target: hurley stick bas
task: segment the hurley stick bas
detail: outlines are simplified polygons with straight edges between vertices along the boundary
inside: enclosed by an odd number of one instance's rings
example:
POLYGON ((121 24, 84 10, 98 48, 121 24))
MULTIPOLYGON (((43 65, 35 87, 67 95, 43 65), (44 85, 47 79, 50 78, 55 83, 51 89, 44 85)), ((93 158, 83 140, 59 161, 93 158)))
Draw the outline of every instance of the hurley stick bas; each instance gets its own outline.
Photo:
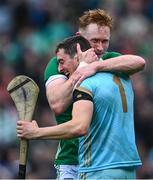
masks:
MULTIPOLYGON (((7 89, 10 95, 13 100, 17 110, 19 119, 22 120, 24 120, 31 121, 34 111, 35 107, 39 92, 39 88, 35 82, 30 78, 26 76, 22 75, 18 76, 17 76, 8 84, 7 89)), ((26 167, 28 152, 28 144, 29 144, 28 140, 21 138, 20 141, 20 146, 19 165, 19 171, 18 178, 21 179, 25 179, 26 173, 26 167)))

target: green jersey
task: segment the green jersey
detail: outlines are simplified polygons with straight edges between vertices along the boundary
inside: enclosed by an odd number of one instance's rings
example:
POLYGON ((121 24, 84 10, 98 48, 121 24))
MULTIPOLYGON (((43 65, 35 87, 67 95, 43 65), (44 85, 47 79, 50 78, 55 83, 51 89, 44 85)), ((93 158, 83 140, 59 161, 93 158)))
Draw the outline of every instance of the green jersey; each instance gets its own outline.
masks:
MULTIPOLYGON (((74 165, 78 164, 78 139, 73 139, 71 140, 60 140, 56 156, 55 160, 55 164, 58 165, 74 165)), ((53 57, 49 62, 46 67, 44 75, 45 83, 50 77, 51 76, 60 74, 58 71, 58 65, 57 58, 55 57, 53 57)), ((68 121, 71 120, 72 116, 72 103, 61 115, 57 116, 56 117, 57 124, 60 124, 68 121)), ((122 55, 116 52, 106 52, 102 57, 103 61, 104 60, 115 57, 122 55)))

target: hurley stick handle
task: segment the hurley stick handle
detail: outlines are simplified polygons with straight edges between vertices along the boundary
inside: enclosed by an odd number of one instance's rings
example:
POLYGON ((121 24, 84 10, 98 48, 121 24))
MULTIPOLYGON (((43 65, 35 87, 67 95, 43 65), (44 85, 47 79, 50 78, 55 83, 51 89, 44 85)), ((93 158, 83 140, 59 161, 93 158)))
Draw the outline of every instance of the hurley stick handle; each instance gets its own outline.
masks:
MULTIPOLYGON (((31 121, 35 107, 39 92, 39 89, 36 83, 30 78, 26 76, 22 75, 15 77, 8 85, 7 89, 14 102, 15 105, 18 113, 19 119, 31 121)), ((24 139, 20 139, 20 147, 19 166, 19 179, 25 179, 26 171, 26 167, 28 152, 28 140, 24 139)))

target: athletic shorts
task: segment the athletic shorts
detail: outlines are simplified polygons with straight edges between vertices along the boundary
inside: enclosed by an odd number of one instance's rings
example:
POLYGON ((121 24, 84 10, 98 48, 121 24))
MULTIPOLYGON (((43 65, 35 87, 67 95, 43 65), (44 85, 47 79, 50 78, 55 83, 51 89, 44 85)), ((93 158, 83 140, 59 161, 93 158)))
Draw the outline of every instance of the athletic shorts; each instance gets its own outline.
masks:
POLYGON ((79 173, 79 177, 78 179, 80 180, 84 180, 93 179, 91 180, 95 179, 93 180, 99 179, 97 180, 102 179, 136 179, 136 174, 135 169, 131 168, 133 169, 126 168, 122 169, 113 168, 115 169, 109 169, 97 171, 84 173, 79 173))
POLYGON ((57 165, 55 166, 57 174, 57 178, 55 179, 60 180, 76 180, 78 176, 78 165, 57 165))

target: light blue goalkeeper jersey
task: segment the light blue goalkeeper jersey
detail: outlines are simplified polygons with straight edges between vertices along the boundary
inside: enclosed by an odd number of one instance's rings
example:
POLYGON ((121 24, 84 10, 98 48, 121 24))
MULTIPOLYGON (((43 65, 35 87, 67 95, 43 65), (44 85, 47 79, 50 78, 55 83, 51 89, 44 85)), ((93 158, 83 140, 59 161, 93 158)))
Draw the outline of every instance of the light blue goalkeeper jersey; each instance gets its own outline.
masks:
POLYGON ((137 149, 135 142, 134 124, 133 103, 133 92, 131 82, 129 78, 125 77, 125 79, 117 77, 116 75, 109 73, 98 73, 93 76, 86 79, 82 82, 80 86, 85 88, 91 92, 93 96, 94 109, 92 121, 87 135, 80 138, 79 143, 79 163, 80 165, 79 172, 87 172, 94 171, 111 168, 115 168, 130 167, 134 168, 139 165, 141 165, 141 161, 138 154, 137 149))

